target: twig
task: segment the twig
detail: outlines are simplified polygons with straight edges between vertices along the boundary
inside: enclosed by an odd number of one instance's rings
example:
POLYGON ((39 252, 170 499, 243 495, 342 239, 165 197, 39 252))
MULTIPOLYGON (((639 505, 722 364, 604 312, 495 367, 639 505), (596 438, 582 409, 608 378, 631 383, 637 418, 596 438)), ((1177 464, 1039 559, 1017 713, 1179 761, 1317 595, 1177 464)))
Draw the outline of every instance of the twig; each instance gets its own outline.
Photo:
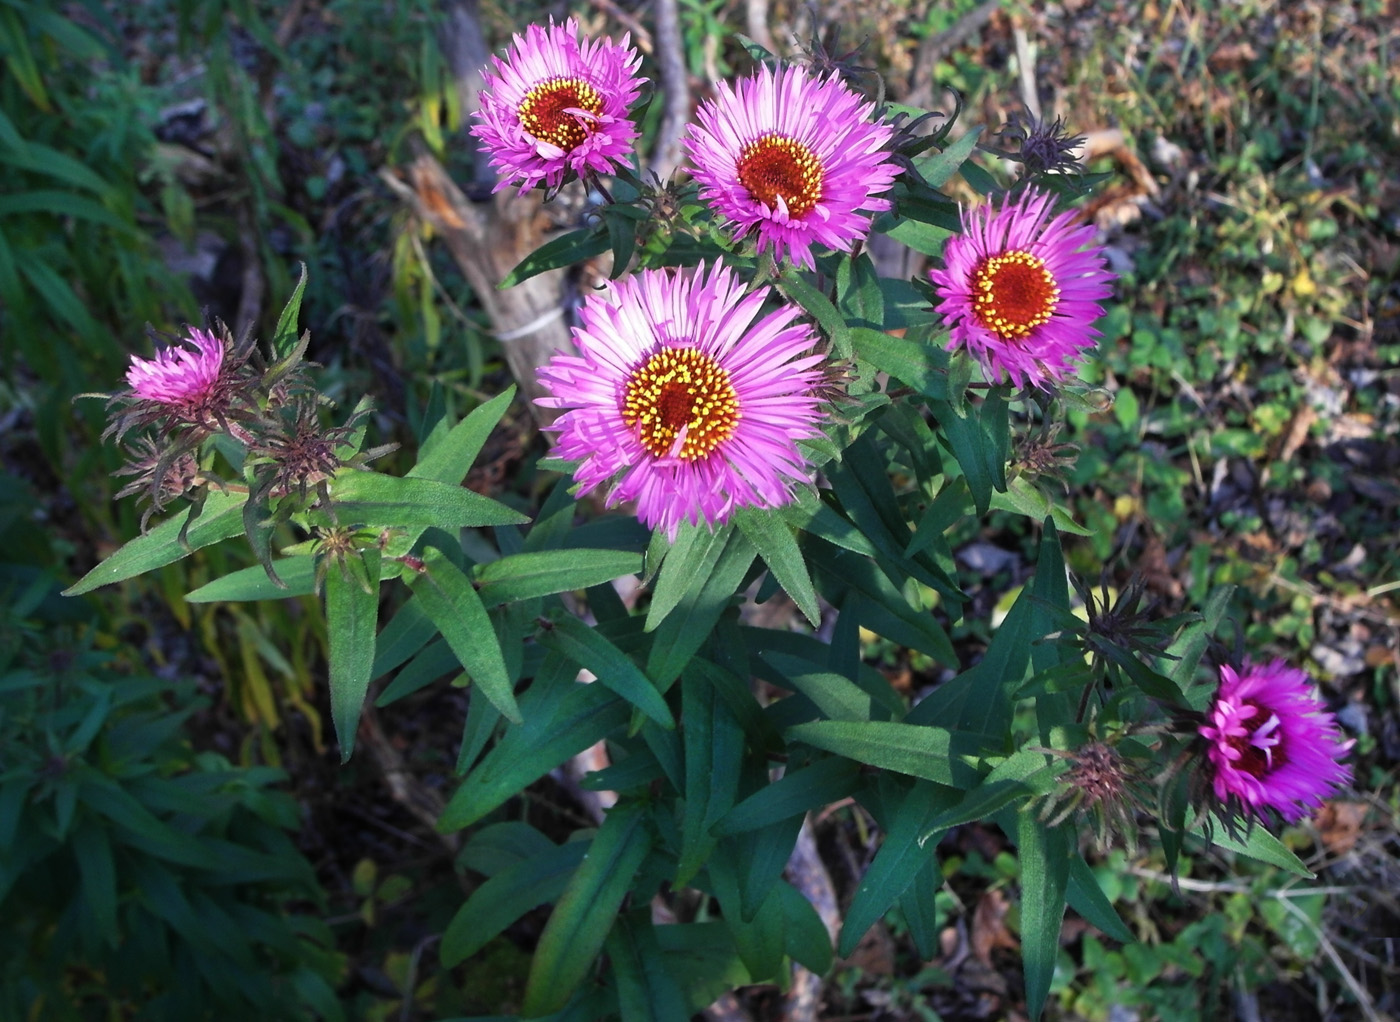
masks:
POLYGON ((656 54, 664 106, 650 168, 662 180, 667 180, 679 166, 683 157, 680 141, 689 117, 690 101, 687 70, 684 61, 677 0, 655 0, 656 54))
POLYGON ((1356 980, 1341 958, 1331 940, 1323 930, 1302 910, 1287 899, 1280 899, 1287 912, 1295 917, 1314 933, 1325 955, 1329 959, 1356 1000, 1367 1022, 1382 1022, 1382 1017, 1376 1011, 1369 991, 1356 980))

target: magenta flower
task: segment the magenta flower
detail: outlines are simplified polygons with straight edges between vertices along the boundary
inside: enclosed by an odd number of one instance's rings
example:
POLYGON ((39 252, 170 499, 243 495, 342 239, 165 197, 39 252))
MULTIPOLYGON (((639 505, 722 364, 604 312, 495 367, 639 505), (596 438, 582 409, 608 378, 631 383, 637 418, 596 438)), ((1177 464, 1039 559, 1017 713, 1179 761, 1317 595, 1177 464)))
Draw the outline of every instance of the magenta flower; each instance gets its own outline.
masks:
POLYGON ((188 348, 173 345, 156 352, 155 357, 149 360, 134 356, 125 377, 136 398, 160 405, 190 409, 202 406, 216 390, 224 363, 225 347, 223 340, 209 332, 198 328, 191 328, 188 337, 182 339, 188 348))
POLYGON ((770 288, 744 293, 744 283, 719 264, 707 271, 703 263, 692 272, 644 270, 617 281, 586 299, 573 335, 580 355, 557 354, 538 374, 551 395, 539 404, 567 410, 552 427, 560 432, 555 455, 584 462, 575 473, 583 494, 613 479, 607 506, 636 500, 639 520, 674 539, 681 522, 721 524, 739 507, 777 507, 792 501, 792 483, 808 481, 810 471, 795 441, 817 435, 819 355, 809 354, 817 338, 790 305, 762 316, 770 288))
POLYGON ((717 99, 700 104, 684 144, 695 167, 693 175, 700 186, 700 197, 735 226, 738 237, 757 230, 759 252, 771 247, 778 261, 786 255, 797 265, 811 269, 813 244, 844 252, 870 232, 870 214, 888 209, 891 203, 876 196, 888 189, 899 171, 885 149, 894 134, 887 124, 872 122, 873 107, 838 79, 811 78, 803 67, 772 70, 763 65, 754 77, 738 82, 735 89, 720 81, 717 99))
POLYGON ((627 113, 645 79, 637 75, 642 60, 625 35, 621 43, 578 39, 578 23, 570 17, 563 26, 529 26, 524 36, 514 36, 505 60, 493 56, 494 71, 483 69, 484 88, 480 96, 479 122, 471 128, 500 176, 496 191, 519 180, 521 194, 542 181, 551 189, 560 186, 570 172, 581 176, 586 170, 607 174, 631 154, 638 131, 627 113))
POLYGON ((943 252, 944 268, 930 271, 930 277, 943 296, 937 308, 950 328, 949 351, 962 344, 982 365, 989 380, 998 381, 1004 374, 1017 386, 1044 386, 1067 379, 1081 355, 1094 347, 1099 334, 1092 324, 1105 310, 1097 303, 1109 296, 1114 274, 1108 270, 1101 246, 1093 245, 1094 227, 1074 224, 1075 213, 1069 211, 1052 219, 1053 197, 1028 190, 1017 200, 1007 200, 999 210, 987 204, 963 215, 963 233, 949 239, 943 252))
POLYGON ((1323 798, 1351 780, 1351 769, 1339 761, 1353 744, 1344 740, 1332 714, 1326 710, 1306 673, 1277 660, 1265 666, 1254 666, 1246 661, 1240 671, 1222 665, 1218 694, 1198 732, 1209 742, 1207 753, 1215 794, 1223 803, 1233 799, 1262 818, 1269 809, 1290 823, 1320 805, 1323 798))

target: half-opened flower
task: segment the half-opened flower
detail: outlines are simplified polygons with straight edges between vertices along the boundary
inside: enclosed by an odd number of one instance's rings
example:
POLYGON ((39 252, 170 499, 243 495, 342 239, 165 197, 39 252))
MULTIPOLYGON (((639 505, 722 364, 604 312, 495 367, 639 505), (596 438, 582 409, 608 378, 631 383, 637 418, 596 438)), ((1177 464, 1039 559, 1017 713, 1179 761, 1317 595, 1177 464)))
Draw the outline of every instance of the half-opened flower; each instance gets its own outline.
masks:
POLYGON ((225 353, 225 342, 211 332, 191 327, 188 337, 181 338, 182 345, 172 345, 157 352, 152 360, 133 356, 125 377, 135 398, 174 408, 194 409, 202 405, 218 390, 225 353))
POLYGON ((1099 302, 1108 297, 1115 274, 1108 270, 1102 247, 1095 245, 1093 225, 1076 225, 1073 210, 1053 218, 1053 197, 1029 189, 1018 199, 1008 199, 999 209, 990 204, 963 213, 963 232, 949 239, 944 250, 944 267, 929 272, 942 297, 937 308, 950 328, 949 350, 963 345, 981 363, 990 381, 1008 377, 1016 386, 1045 386, 1071 376, 1076 360, 1094 347, 1100 334, 1092 325, 1104 312, 1099 302))
POLYGON ((693 271, 644 270, 619 280, 585 300, 574 335, 579 355, 557 354, 538 374, 551 395, 538 403, 567 411, 552 426, 560 433, 555 454, 562 458, 583 460, 575 475, 584 494, 609 482, 608 506, 635 500, 640 521, 674 538, 681 522, 721 524, 739 507, 777 507, 792 502, 794 484, 806 482, 811 472, 795 442, 817 435, 821 356, 810 353, 817 338, 790 305, 763 314, 770 288, 748 292, 729 269, 702 264, 693 271))
POLYGON ((693 163, 701 198, 734 225, 739 237, 756 230, 759 252, 771 247, 776 259, 787 257, 801 267, 813 267, 811 248, 815 245, 846 252, 870 231, 871 214, 890 208, 888 200, 877 197, 889 188, 899 171, 885 148, 894 136, 891 126, 873 121, 874 107, 836 78, 813 77, 802 67, 785 67, 775 72, 766 66, 732 88, 725 82, 717 83, 717 99, 700 104, 684 144, 693 163))
POLYGON ((522 193, 542 181, 551 189, 563 183, 568 174, 609 173, 630 155, 638 132, 627 111, 637 98, 644 79, 637 74, 642 59, 625 35, 620 44, 608 39, 579 41, 577 22, 570 17, 564 25, 530 26, 523 36, 515 35, 504 59, 493 57, 494 70, 483 69, 484 88, 480 97, 479 122, 471 128, 500 176, 496 191, 518 181, 522 193))
POLYGON ((1239 671, 1229 666, 1221 666, 1219 691, 1198 732, 1208 741, 1207 755, 1214 792, 1222 802, 1236 801, 1262 818, 1269 809, 1287 821, 1297 820, 1340 786, 1350 782, 1351 770, 1340 761, 1353 744, 1344 740, 1332 714, 1326 710, 1306 673, 1277 660, 1259 667, 1246 662, 1239 671))

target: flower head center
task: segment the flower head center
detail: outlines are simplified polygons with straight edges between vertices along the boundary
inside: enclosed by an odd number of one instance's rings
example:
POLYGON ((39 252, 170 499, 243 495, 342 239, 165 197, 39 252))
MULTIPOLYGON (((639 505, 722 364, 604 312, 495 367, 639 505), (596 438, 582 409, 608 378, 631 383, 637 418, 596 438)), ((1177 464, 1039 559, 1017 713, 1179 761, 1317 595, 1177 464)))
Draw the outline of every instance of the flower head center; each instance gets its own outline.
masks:
POLYGON ((737 165, 737 175, 740 182, 756 200, 772 209, 784 204, 790 218, 800 218, 813 209, 822 196, 824 169, 819 159, 803 143, 779 134, 766 134, 742 147, 737 165))
POLYGON ((986 258, 977 266, 971 278, 975 313, 984 327, 1004 339, 1022 339, 1051 318, 1058 304, 1060 291, 1044 260, 1024 250, 1014 250, 986 258))
POLYGON ((704 459, 733 434, 740 417, 738 398, 727 371, 708 355, 692 347, 667 347, 661 349, 630 373, 623 396, 622 417, 628 427, 636 430, 643 447, 655 458, 676 457, 689 462, 704 459))
POLYGON ((1244 711, 1240 715, 1242 724, 1245 720, 1257 720, 1267 712, 1268 717, 1252 729, 1245 723, 1245 733, 1231 736, 1226 740, 1229 747, 1240 755, 1233 763, 1235 769, 1259 778, 1276 770, 1286 762, 1279 719, 1276 713, 1268 712, 1265 708, 1245 703, 1244 711))
POLYGON ((535 84, 523 97, 518 108, 518 115, 525 132, 568 153, 585 141, 590 133, 589 123, 597 118, 603 107, 602 97, 596 89, 581 77, 556 76, 535 84))

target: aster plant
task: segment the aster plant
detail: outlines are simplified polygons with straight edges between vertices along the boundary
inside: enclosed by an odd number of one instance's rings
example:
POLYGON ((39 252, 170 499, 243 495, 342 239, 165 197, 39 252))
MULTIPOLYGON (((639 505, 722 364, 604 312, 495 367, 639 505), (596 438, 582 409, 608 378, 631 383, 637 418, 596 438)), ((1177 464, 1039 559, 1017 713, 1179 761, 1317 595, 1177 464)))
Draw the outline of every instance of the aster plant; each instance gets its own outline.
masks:
POLYGON ((243 531, 262 562, 194 590, 192 601, 322 593, 328 626, 330 710, 343 754, 349 756, 370 682, 382 677, 381 706, 433 685, 467 685, 469 705, 441 830, 467 833, 462 859, 487 872, 441 935, 444 966, 469 960, 524 913, 552 902, 522 999, 524 1017, 690 1017, 723 989, 710 975, 784 983, 794 960, 820 974, 894 910, 925 960, 937 953, 941 839, 970 821, 998 828, 1017 849, 1026 1014, 1039 1016, 1051 988, 1067 905, 1109 938, 1134 939, 1095 881, 1081 830, 1092 824, 1101 844, 1158 842, 1171 869, 1210 843, 1305 875, 1308 871, 1269 827, 1297 821, 1349 781, 1341 730, 1301 671, 1276 662, 1210 671, 1205 658, 1230 620, 1231 588, 1213 590, 1201 611, 1163 618, 1138 577, 1117 594, 1070 576, 1060 535, 1092 535, 1045 485, 1079 453, 1056 439, 1066 406, 1107 409, 1112 396, 1079 383, 1077 368, 1091 361, 1115 280, 1094 230, 1074 208, 1050 158, 1023 161, 1028 177, 1001 182, 971 160, 980 135, 957 115, 880 106, 843 78, 759 53, 755 71, 704 99, 686 139, 691 175, 648 185, 628 168, 641 76, 628 42, 583 39, 575 21, 527 28, 488 69, 476 135, 505 186, 555 188, 572 177, 613 178, 607 214, 529 256, 505 283, 612 251, 616 279, 585 294, 575 313, 572 345, 538 370, 553 420, 541 494, 511 498, 530 514, 463 487, 463 479, 515 395, 508 388, 464 417, 425 421, 414 466, 399 474, 372 470, 366 411, 328 428, 297 331, 298 289, 268 343, 233 347, 190 332, 177 349, 133 362, 113 433, 138 432, 130 472, 159 505, 192 500, 92 571, 73 591, 121 580, 243 531), (847 908, 835 949, 817 912, 782 875, 807 810, 856 801, 884 836, 847 908), (987 623, 962 585, 949 536, 995 512, 1029 519, 1039 545, 1002 617, 987 623), (591 746, 606 760, 582 785, 612 794, 594 827, 561 844, 518 817, 524 789, 591 746), (917 703, 865 659, 861 636, 876 635, 935 666, 917 703), (879 272, 863 243, 877 233, 906 246, 934 267, 897 280, 879 272), (651 904, 684 901, 691 887, 720 906, 711 920, 659 924, 651 904), (943 192, 955 174, 984 199, 957 204, 943 192))

